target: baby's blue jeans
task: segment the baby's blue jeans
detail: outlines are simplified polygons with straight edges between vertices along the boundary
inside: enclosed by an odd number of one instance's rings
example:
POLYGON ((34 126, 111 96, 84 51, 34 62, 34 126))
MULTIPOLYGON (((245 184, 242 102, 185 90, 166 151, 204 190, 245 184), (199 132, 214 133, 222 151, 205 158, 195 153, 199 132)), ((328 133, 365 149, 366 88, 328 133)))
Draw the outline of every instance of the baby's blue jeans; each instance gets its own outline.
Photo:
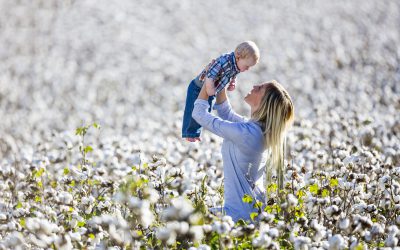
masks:
MULTIPOLYGON (((192 112, 194 107, 194 103, 196 99, 197 99, 201 89, 196 83, 195 80, 192 80, 188 87, 185 107, 183 119, 182 130, 182 137, 185 138, 195 138, 200 137, 201 132, 202 128, 192 117, 192 112)), ((210 106, 208 111, 211 112, 212 108, 212 104, 215 97, 214 96, 210 96, 207 102, 211 105, 210 106)))

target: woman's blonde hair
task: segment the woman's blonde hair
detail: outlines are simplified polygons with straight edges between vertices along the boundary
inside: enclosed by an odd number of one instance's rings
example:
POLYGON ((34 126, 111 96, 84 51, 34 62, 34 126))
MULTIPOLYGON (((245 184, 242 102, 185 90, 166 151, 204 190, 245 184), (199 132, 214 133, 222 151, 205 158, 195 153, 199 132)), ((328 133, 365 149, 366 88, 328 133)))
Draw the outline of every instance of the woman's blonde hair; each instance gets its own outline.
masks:
POLYGON ((281 190, 283 187, 284 159, 284 153, 286 141, 286 132, 288 128, 292 123, 294 119, 294 106, 288 93, 277 81, 273 80, 266 83, 266 87, 265 94, 257 110, 252 115, 252 119, 258 121, 261 125, 265 139, 265 149, 270 151, 270 156, 266 166, 266 186, 271 183, 272 176, 271 171, 273 167, 276 170, 278 175, 278 185, 281 190))

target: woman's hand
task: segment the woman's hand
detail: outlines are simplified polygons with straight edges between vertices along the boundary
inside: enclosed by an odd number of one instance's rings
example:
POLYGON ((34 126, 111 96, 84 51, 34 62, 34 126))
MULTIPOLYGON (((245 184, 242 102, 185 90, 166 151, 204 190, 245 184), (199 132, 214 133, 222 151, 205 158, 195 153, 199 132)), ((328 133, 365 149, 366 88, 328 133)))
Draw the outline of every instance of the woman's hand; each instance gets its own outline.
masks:
POLYGON ((223 89, 217 94, 216 99, 216 104, 220 104, 226 101, 227 97, 226 93, 226 89, 225 88, 223 89))
POLYGON ((209 97, 206 90, 206 86, 204 83, 203 85, 200 92, 198 96, 198 99, 207 100, 207 102, 209 97))

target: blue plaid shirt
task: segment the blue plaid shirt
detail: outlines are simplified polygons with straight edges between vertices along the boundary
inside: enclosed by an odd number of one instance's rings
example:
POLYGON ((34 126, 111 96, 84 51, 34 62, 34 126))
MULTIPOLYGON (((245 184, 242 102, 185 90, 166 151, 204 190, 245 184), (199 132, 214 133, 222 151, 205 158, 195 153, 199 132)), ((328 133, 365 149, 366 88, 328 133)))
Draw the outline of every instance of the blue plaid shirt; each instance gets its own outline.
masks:
POLYGON ((237 67, 236 61, 235 57, 234 52, 228 54, 224 54, 217 58, 213 64, 209 68, 208 72, 203 71, 199 76, 200 82, 204 83, 205 76, 214 80, 214 82, 216 89, 216 94, 218 94, 230 81, 236 77, 236 75, 240 73, 239 69, 237 67))

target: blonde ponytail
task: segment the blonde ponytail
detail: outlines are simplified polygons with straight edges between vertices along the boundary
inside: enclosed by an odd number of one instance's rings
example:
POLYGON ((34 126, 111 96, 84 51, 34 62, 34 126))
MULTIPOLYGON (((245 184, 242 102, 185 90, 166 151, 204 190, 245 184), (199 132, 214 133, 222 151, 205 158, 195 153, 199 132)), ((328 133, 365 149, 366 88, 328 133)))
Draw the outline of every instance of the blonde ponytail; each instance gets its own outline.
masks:
POLYGON ((287 91, 276 81, 274 80, 267 83, 265 94, 258 109, 252 114, 252 119, 258 121, 261 125, 265 139, 265 148, 269 153, 270 156, 265 167, 265 181, 264 185, 267 187, 272 181, 272 170, 276 170, 278 181, 278 188, 283 189, 283 179, 285 170, 284 161, 284 156, 286 144, 286 131, 291 124, 294 118, 294 107, 291 99, 287 91))

